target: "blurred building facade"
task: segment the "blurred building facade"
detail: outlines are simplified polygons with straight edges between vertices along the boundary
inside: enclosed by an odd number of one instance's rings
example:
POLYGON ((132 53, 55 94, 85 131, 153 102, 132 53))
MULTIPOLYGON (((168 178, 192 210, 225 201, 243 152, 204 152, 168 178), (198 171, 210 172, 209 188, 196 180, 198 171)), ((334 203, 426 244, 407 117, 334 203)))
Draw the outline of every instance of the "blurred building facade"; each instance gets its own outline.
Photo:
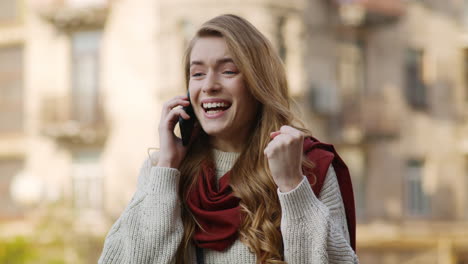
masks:
POLYGON ((467 263, 467 215, 468 163, 467 142, 468 134, 466 130, 468 93, 466 74, 466 1, 312 1, 308 1, 311 12, 306 18, 309 38, 308 60, 308 77, 306 91, 311 96, 308 103, 313 112, 311 124, 318 124, 326 130, 317 132, 337 145, 352 171, 358 211, 358 240, 361 263, 467 263))
POLYGON ((246 1, 176 0, 5 0, 0 3, 0 232, 5 236, 31 232, 36 217, 44 215, 50 204, 61 204, 67 215, 73 215, 71 229, 103 236, 131 198, 136 186, 138 171, 147 154, 147 148, 158 146, 157 127, 162 102, 184 92, 182 58, 185 46, 199 24, 221 13, 237 13, 253 23, 272 41, 286 65, 292 95, 296 98, 306 124, 318 138, 334 144, 352 171, 358 214, 358 254, 362 263, 422 263, 459 264, 468 263, 468 19, 466 1, 454 0, 441 2, 434 0, 405 1, 271 0, 246 1))

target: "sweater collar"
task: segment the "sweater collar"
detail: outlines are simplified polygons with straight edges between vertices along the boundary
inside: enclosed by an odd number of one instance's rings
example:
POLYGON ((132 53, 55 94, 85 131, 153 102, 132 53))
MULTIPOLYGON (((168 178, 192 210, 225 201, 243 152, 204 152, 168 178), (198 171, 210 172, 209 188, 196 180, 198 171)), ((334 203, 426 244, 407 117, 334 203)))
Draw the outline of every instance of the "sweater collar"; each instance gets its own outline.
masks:
POLYGON ((222 176, 228 171, 232 168, 235 163, 240 155, 240 153, 236 152, 225 152, 217 149, 213 149, 213 160, 216 167, 217 175, 217 176, 220 175, 218 178, 222 176))

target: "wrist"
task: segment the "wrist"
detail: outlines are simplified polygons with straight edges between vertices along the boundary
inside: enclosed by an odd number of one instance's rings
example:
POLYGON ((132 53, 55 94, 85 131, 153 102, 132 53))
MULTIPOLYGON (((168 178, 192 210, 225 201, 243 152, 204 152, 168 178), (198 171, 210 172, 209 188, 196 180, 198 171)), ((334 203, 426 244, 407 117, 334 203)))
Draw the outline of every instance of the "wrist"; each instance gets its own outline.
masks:
POLYGON ((283 181, 278 184, 277 185, 280 192, 283 193, 289 192, 293 190, 303 181, 304 177, 305 176, 301 175, 299 176, 286 179, 288 180, 283 181))
POLYGON ((171 161, 159 160, 156 165, 158 167, 162 167, 169 168, 178 169, 178 165, 175 162, 171 161))

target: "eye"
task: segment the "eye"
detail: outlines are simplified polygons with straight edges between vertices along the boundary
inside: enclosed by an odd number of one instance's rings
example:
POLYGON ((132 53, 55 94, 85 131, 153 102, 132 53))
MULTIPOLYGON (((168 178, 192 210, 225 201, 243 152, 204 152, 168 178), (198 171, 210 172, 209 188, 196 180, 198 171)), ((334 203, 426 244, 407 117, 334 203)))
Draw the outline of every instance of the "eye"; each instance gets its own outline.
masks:
POLYGON ((200 77, 204 74, 202 73, 198 72, 200 73, 195 73, 190 76, 194 77, 200 77))
POLYGON ((237 72, 233 71, 224 71, 223 74, 229 74, 230 75, 237 74, 237 72))

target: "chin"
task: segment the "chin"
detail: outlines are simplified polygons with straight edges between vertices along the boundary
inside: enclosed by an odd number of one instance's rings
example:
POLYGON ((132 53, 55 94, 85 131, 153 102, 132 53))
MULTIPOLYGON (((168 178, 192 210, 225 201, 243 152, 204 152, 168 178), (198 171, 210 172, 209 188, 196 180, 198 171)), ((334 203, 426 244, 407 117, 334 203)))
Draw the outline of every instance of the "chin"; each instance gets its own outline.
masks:
POLYGON ((218 136, 226 133, 225 127, 215 126, 217 127, 212 126, 204 127, 202 126, 203 129, 207 135, 211 136, 216 137, 218 136))

